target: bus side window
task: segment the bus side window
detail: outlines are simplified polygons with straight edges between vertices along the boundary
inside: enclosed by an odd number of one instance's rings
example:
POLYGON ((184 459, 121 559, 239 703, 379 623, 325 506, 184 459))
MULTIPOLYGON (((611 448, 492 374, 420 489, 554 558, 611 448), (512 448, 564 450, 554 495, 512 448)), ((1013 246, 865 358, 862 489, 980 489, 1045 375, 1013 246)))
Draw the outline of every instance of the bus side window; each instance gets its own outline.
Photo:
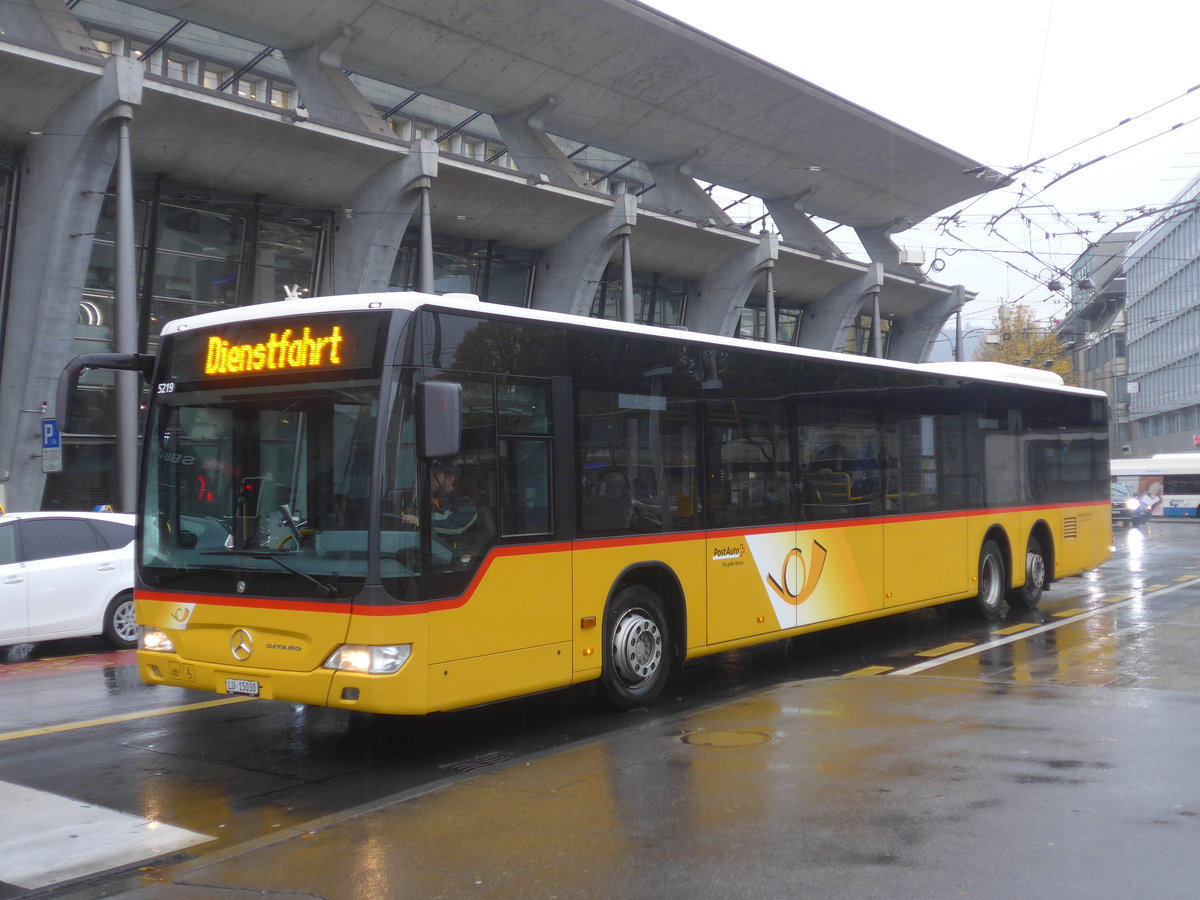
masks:
POLYGON ((553 458, 552 440, 553 432, 550 404, 550 382, 544 379, 502 376, 497 379, 497 424, 499 451, 499 488, 500 532, 505 537, 548 534, 553 531, 551 477, 553 458))

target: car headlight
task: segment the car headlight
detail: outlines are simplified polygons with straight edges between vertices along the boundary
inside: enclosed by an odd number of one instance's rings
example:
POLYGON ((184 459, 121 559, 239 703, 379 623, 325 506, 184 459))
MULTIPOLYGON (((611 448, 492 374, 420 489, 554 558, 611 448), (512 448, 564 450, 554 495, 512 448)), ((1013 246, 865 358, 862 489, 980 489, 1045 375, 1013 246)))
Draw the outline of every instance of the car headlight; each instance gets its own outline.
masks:
POLYGON ((411 654, 411 644, 395 645, 343 645, 333 652, 324 663, 322 667, 335 670, 366 674, 391 674, 397 672, 407 661, 411 654))
POLYGON ((142 627, 139 639, 139 649, 158 652, 174 652, 175 648, 172 641, 164 630, 152 627, 142 627))
POLYGON ((1139 500, 1134 498, 1130 498, 1125 501, 1126 508, 1132 511, 1137 510, 1141 504, 1139 500))

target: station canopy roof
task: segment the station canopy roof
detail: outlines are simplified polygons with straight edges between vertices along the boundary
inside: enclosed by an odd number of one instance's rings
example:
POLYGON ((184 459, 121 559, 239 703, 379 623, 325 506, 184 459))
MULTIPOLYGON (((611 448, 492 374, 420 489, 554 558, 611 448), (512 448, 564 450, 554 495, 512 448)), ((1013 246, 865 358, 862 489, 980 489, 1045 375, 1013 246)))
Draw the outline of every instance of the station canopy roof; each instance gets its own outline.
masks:
POLYGON ((136 4, 288 51, 328 41, 349 29, 338 66, 496 116, 541 108, 554 97, 542 120, 547 132, 649 163, 688 160, 692 177, 763 198, 796 197, 803 212, 855 227, 904 227, 996 186, 1004 180, 990 169, 781 69, 631 0, 253 0, 133 0, 136 4))

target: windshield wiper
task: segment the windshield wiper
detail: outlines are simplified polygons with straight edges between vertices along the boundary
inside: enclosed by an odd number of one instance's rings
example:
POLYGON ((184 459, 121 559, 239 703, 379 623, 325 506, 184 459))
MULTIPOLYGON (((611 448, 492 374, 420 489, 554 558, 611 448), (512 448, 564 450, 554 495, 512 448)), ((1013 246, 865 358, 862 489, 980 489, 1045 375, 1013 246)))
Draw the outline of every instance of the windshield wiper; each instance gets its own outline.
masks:
POLYGON ((320 588, 329 597, 337 597, 337 589, 333 584, 321 581, 313 576, 287 564, 274 553, 269 551, 253 550, 241 550, 231 549, 227 550, 202 551, 200 555, 207 556, 229 556, 233 555, 249 557, 255 559, 264 559, 273 561, 286 570, 301 577, 320 588))
POLYGON ((161 577, 153 583, 153 587, 159 588, 163 586, 183 579, 196 574, 218 571, 235 571, 226 566, 197 566, 193 565, 177 571, 168 576, 161 577))

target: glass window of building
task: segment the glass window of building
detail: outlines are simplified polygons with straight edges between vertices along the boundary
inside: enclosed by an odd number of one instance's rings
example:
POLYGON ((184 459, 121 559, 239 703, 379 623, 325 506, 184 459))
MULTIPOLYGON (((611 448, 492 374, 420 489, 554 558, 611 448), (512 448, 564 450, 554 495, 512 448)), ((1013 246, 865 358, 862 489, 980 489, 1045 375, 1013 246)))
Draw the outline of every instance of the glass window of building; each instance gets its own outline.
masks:
POLYGON ((233 74, 231 69, 206 61, 203 67, 203 86, 208 89, 213 90, 220 90, 222 86, 233 74))
POLYGON ((309 217, 290 215, 279 219, 260 218, 255 249, 255 274, 251 302, 258 303, 282 299, 290 291, 302 296, 312 293, 322 230, 309 217))
MULTIPOLYGON (((663 326, 676 326, 682 324, 687 300, 687 285, 684 280, 655 273, 647 274, 635 271, 633 275, 634 309, 635 322, 663 326)), ((608 265, 594 295, 591 315, 597 318, 620 320, 623 276, 622 264, 619 260, 608 265)))
MULTIPOLYGON (((482 300, 514 306, 528 306, 536 260, 535 251, 503 246, 494 241, 483 241, 437 233, 433 237, 434 293, 473 293, 482 300)), ((401 291, 416 290, 419 282, 417 228, 410 228, 397 255, 389 283, 389 290, 401 291)))

